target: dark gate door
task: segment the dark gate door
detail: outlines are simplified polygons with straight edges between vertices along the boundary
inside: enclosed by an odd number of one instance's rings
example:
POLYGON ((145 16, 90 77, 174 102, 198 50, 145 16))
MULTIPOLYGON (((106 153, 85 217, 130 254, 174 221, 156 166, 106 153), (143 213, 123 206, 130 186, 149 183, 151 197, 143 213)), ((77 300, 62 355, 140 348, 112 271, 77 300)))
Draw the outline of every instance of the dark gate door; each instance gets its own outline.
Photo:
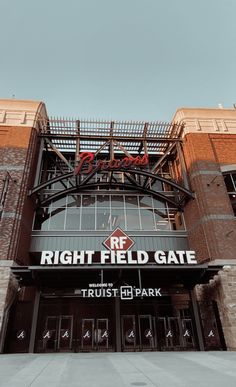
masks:
POLYGON ((223 332, 219 315, 217 304, 218 303, 210 301, 208 302, 198 302, 199 307, 202 325, 204 340, 205 346, 205 350, 225 350, 226 348, 223 332))
POLYGON ((78 350, 87 351, 105 351, 110 349, 111 332, 109 330, 109 319, 105 318, 98 318, 96 319, 81 319, 81 336, 80 340, 81 344, 81 348, 78 348, 78 350))
POLYGON ((132 351, 136 350, 136 332, 135 315, 125 315, 121 316, 121 326, 122 346, 122 350, 127 351, 132 351))
POLYGON ((140 350, 153 350, 155 347, 155 340, 156 334, 155 335, 154 317, 153 319, 151 315, 138 315, 139 336, 140 350))
POLYGON ((73 324, 73 316, 65 316, 61 315, 59 316, 46 316, 45 324, 45 328, 42 333, 42 337, 40 342, 41 346, 40 350, 44 352, 67 351, 72 349, 73 324))

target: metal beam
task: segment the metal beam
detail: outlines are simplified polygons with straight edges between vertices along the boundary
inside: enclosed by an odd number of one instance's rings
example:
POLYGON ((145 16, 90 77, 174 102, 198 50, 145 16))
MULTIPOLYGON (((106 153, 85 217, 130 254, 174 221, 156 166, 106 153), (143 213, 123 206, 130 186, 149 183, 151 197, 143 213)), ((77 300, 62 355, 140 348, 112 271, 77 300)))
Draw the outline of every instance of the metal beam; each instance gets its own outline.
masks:
MULTIPOLYGON (((122 151, 127 157, 132 157, 132 155, 118 142, 114 140, 114 142, 122 151)), ((127 140, 125 138, 122 140, 127 140)))
POLYGON ((80 120, 77 120, 78 138, 77 136, 76 143, 76 147, 75 158, 75 162, 79 161, 80 147, 80 120))
POLYGON ((45 140, 51 148, 64 163, 68 166, 70 170, 74 170, 74 168, 73 167, 63 155, 52 143, 48 138, 45 138, 45 140))
POLYGON ((120 304, 120 299, 119 297, 115 297, 115 317, 116 335, 116 352, 121 352, 121 327, 120 304))
POLYGON ((38 185, 39 184, 40 174, 41 166, 42 162, 42 158, 44 147, 44 140, 42 137, 40 140, 40 144, 38 156, 37 165, 35 175, 34 186, 38 185))
POLYGON ((194 319, 196 324, 196 328, 198 339, 199 347, 200 351, 204 351, 205 350, 204 341, 201 325, 200 319, 198 306, 194 289, 192 289, 188 292, 190 292, 190 296, 192 304, 193 309, 194 319))
POLYGON ((31 329, 30 338, 29 349, 29 353, 33 353, 34 351, 35 341, 37 325, 38 315, 39 306, 40 298, 40 290, 36 289, 35 299, 34 304, 33 312, 31 329))
POLYGON ((151 173, 155 173, 154 174, 158 172, 159 168, 160 167, 162 163, 166 158, 169 154, 174 148, 176 145, 176 143, 171 144, 168 148, 167 148, 165 152, 159 159, 155 164, 152 169, 151 172, 151 173))
POLYGON ((182 172, 183 180, 185 188, 189 189, 189 184, 187 170, 185 162, 183 155, 183 153, 182 148, 180 143, 177 143, 177 151, 179 158, 182 172))

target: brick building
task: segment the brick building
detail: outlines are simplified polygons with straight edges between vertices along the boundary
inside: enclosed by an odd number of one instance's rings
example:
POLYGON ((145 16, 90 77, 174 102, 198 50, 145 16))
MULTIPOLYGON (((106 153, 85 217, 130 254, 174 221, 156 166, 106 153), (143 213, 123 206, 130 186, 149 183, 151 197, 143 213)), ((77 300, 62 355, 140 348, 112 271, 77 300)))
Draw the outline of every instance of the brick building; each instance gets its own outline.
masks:
POLYGON ((235 266, 236 164, 236 109, 178 109, 171 123, 155 122, 120 122, 49 119, 44 104, 40 102, 11 100, 0 100, 0 352, 97 351, 187 350, 236 349, 236 270, 235 266))

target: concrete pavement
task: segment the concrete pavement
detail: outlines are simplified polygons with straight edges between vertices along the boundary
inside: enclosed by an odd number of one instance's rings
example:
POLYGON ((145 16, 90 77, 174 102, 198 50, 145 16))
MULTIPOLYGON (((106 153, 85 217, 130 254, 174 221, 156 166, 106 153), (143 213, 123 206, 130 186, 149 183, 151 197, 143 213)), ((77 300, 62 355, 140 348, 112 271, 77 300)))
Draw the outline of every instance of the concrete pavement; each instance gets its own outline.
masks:
POLYGON ((156 387, 236 387, 236 352, 144 352, 142 353, 82 353, 32 354, 0 355, 0 386, 9 387, 103 387, 133 387, 137 386, 156 387))

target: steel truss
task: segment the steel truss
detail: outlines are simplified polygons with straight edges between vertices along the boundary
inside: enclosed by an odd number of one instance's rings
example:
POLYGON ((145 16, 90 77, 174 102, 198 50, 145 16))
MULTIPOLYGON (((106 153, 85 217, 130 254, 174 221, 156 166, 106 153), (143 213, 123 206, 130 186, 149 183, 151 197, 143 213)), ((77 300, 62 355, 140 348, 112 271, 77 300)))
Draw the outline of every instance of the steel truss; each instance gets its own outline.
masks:
POLYGON ((189 189, 185 165, 182 150, 182 139, 183 125, 174 123, 142 122, 88 121, 56 119, 41 122, 39 136, 41 140, 40 152, 34 186, 28 195, 36 197, 38 206, 46 206, 50 201, 54 201, 68 194, 98 188, 102 190, 121 188, 132 191, 150 194, 168 203, 180 210, 187 199, 195 197, 189 189), (91 173, 74 176, 74 168, 80 159, 80 152, 94 152, 96 160, 101 159, 111 160, 125 156, 129 157, 149 155, 150 163, 147 169, 137 167, 127 168, 121 168, 117 171, 105 170, 99 171, 95 164, 91 173), (46 160, 52 162, 60 173, 52 178, 40 178, 41 165, 46 160), (177 158, 180 164, 182 184, 178 183, 173 172, 164 177, 161 173, 171 163, 175 162, 177 158), (50 186, 59 181, 63 187, 60 191, 50 191, 50 186), (165 186, 165 190, 157 190, 154 185, 159 181, 165 186), (124 179, 122 183, 117 180, 117 174, 122 172, 124 179), (102 182, 95 178, 96 174, 102 174, 102 182), (47 197, 43 196, 47 189, 47 197))

